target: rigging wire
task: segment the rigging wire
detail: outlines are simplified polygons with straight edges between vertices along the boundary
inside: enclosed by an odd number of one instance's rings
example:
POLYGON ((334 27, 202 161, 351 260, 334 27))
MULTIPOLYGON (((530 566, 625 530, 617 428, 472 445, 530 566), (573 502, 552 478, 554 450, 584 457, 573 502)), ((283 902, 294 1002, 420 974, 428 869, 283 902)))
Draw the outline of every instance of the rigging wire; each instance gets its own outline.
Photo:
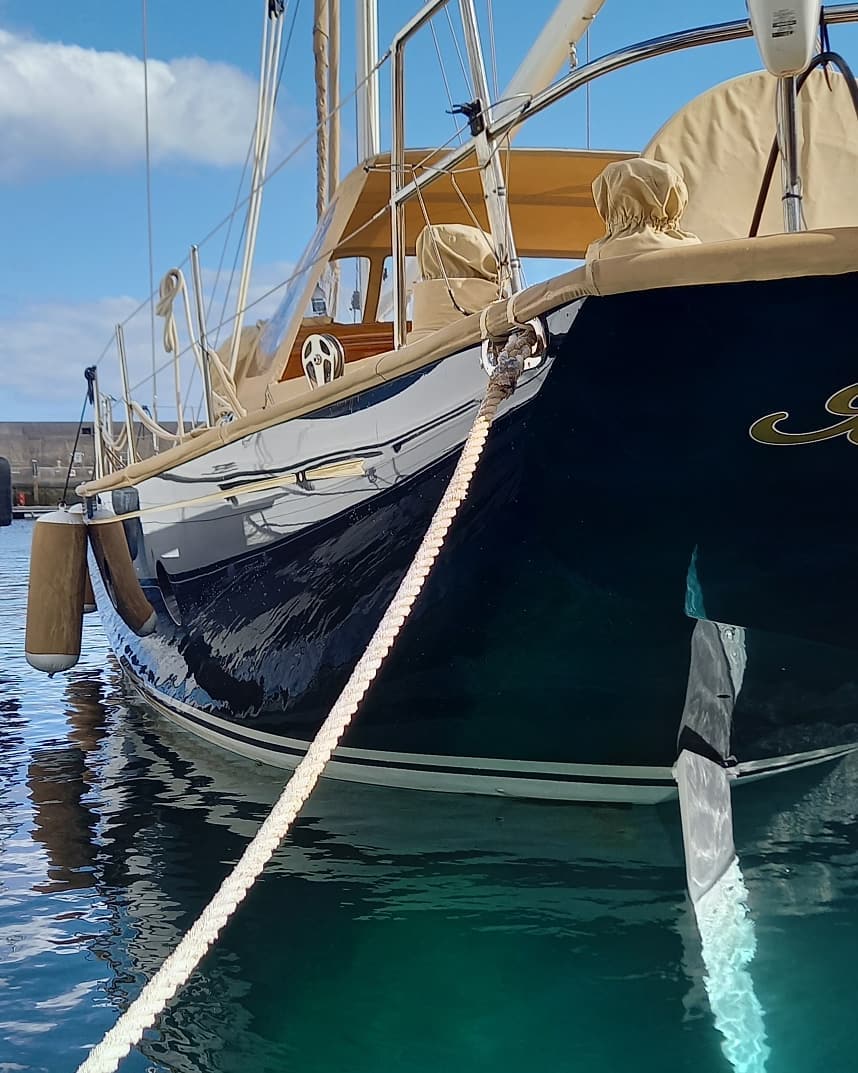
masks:
POLYGON ((265 8, 260 80, 255 137, 254 160, 245 236, 244 252, 238 290, 238 310, 231 342, 228 366, 230 375, 234 375, 238 361, 244 313, 250 284, 250 275, 253 262, 261 210, 263 187, 266 176, 274 118, 274 95, 281 55, 285 0, 267 0, 265 8))
MULTIPOLYGON (((585 86, 585 105, 586 127, 586 147, 589 151, 591 147, 591 82, 588 80, 585 86)), ((589 64, 591 59, 590 40, 592 21, 585 34, 586 58, 586 63, 589 64)))
MULTIPOLYGON (((248 167, 253 149, 253 138, 250 139, 236 192, 232 211, 222 247, 215 278, 210 294, 206 309, 207 320, 211 315, 215 296, 220 279, 232 231, 234 219, 238 212, 240 202, 248 167)), ((233 263, 233 275, 236 266, 244 230, 239 237, 235 259, 233 263)), ((232 282, 232 274, 230 280, 230 287, 232 282)))
POLYGON ((211 347, 217 349, 220 337, 220 333, 231 295, 239 260, 241 255, 247 226, 247 217, 245 217, 239 235, 233 259, 229 278, 221 307, 219 322, 214 330, 214 340, 211 347))
POLYGON ((462 144, 463 128, 457 127, 454 109, 455 107, 450 86, 447 76, 446 69, 441 52, 440 46, 434 24, 434 19, 430 19, 429 26, 432 36, 441 74, 445 89, 453 124, 456 129, 456 133, 458 136, 459 144, 462 144))
POLYGON ((494 96, 496 100, 499 95, 499 85, 497 61, 496 40, 495 36, 494 21, 493 0, 486 0, 487 12, 487 20, 493 83, 494 96))
MULTIPOLYGON (((295 158, 314 139, 316 132, 315 126, 305 137, 290 150, 274 168, 270 169, 260 185, 265 185, 295 158)), ((360 90, 390 58, 389 50, 382 55, 366 76, 340 102, 325 119, 328 120, 333 112, 339 110, 352 101, 360 90)), ((238 210, 234 210, 212 227, 196 244, 200 248, 207 244, 215 235, 225 227, 236 214, 238 210)), ((151 300, 147 296, 121 323, 123 327, 142 311, 151 300)), ((105 357, 115 340, 115 336, 111 333, 111 338, 105 345, 99 358, 99 362, 105 357)), ((186 256, 176 267, 183 268, 189 263, 190 255, 186 256)), ((249 195, 238 206, 239 211, 249 202, 249 195)), ((151 296, 155 297, 154 283, 151 296)))
POLYGON ((297 15, 301 5, 301 0, 296 0, 293 6, 292 17, 289 28, 286 35, 286 39, 283 53, 281 59, 280 66, 274 91, 274 99, 276 104, 278 97, 285 68, 286 60, 294 32, 297 15))
MULTIPOLYGON (((260 186, 267 184, 301 153, 315 138, 316 126, 288 152, 274 168, 270 169, 265 177, 260 181, 260 186)), ((390 58, 391 54, 389 48, 378 60, 366 75, 331 111, 326 118, 326 122, 334 112, 340 110, 355 99, 360 90, 379 70, 390 58)), ((201 248, 229 223, 236 212, 232 212, 214 225, 196 245, 201 248)), ((259 304, 294 279, 299 273, 295 272, 280 283, 271 288, 258 298, 246 305, 245 312, 259 304)), ((386 204, 364 224, 357 228, 349 238, 359 233, 390 210, 386 204)), ((147 296, 121 323, 124 327, 145 308, 150 300, 147 296)), ((116 334, 112 334, 110 339, 105 345, 96 364, 100 363, 114 344, 116 334)), ((237 313, 216 327, 221 328, 236 321, 237 313)), ((190 255, 186 256, 176 267, 183 268, 189 263, 190 255)), ((239 206, 239 210, 247 205, 250 199, 248 195, 239 206)), ((144 378, 135 385, 135 388, 146 382, 148 378, 144 378)), ((169 362, 159 367, 159 371, 168 366, 169 362)), ((328 250, 322 256, 328 256, 332 250, 328 250)), ((153 285, 153 298, 156 291, 153 285)), ((181 353, 187 353, 189 347, 181 353)))
MULTIPOLYGON (((245 313, 262 303, 278 291, 287 286, 314 266, 328 259, 340 242, 345 244, 351 241, 358 235, 381 219, 389 214, 389 206, 385 204, 371 216, 347 235, 340 239, 333 245, 327 245, 313 261, 304 262, 287 277, 267 290, 255 299, 246 304, 243 311, 245 313)), ((237 312, 222 322, 217 328, 227 327, 235 322, 238 316, 237 312)), ((133 384, 129 390, 132 393, 149 381, 149 375, 133 384)), ((193 349, 193 344, 189 343, 177 356, 181 358, 193 349)), ((173 362, 172 358, 167 360, 159 367, 159 371, 169 368, 173 362)))
POLYGON ((475 93, 469 72, 466 66, 453 23, 449 8, 449 5, 445 5, 444 10, 457 55, 467 91, 473 100, 475 93))
MULTIPOLYGON (((313 260, 303 263, 288 276, 245 305, 242 312, 246 313, 266 300, 301 276, 314 266, 328 259, 338 245, 346 245, 389 213, 389 206, 384 204, 366 220, 346 235, 338 238, 334 244, 326 246, 313 260)), ((456 174, 481 171, 481 166, 460 167, 452 171, 433 167, 429 162, 435 150, 418 163, 407 166, 413 175, 418 169, 434 170, 448 174, 452 177, 456 174)), ((314 135, 310 134, 297 146, 290 153, 278 167, 282 167, 295 155, 309 143, 314 135)), ((218 324, 216 330, 228 327, 239 317, 237 313, 218 324)), ((135 391, 150 379, 145 377, 131 386, 130 391, 135 391)), ((389 171, 393 165, 381 166, 377 165, 366 170, 389 171)), ((492 149, 492 156, 500 152, 503 143, 499 140, 492 149)), ((189 344, 177 355, 181 357, 191 351, 193 344, 189 344)), ((170 358, 159 367, 159 371, 169 368, 173 362, 170 358)), ((524 98, 527 103, 531 95, 516 94, 507 99, 524 98)), ((455 135, 438 148, 443 149, 454 141, 455 135)), ((388 59, 389 53, 379 60, 379 66, 388 59)), ((507 159, 507 183, 508 181, 509 153, 507 159)), ((459 196, 465 198, 461 191, 459 196)))
POLYGON ((79 420, 66 474, 63 491, 59 505, 62 507, 66 506, 69 487, 80 437, 85 418, 87 406, 93 402, 94 397, 92 384, 94 376, 94 370, 88 368, 85 372, 87 384, 79 420))
POLYGON ((148 9, 147 0, 141 0, 142 8, 142 41, 144 84, 145 146, 146 192, 148 250, 150 326, 153 413, 157 421, 157 378, 155 350, 155 299, 152 210, 151 181, 150 115, 149 108, 148 51, 148 9))
MULTIPOLYGON (((510 294, 513 294, 513 259, 510 253, 510 247, 512 243, 511 224, 511 218, 507 202, 507 210, 504 214, 504 237, 505 265, 499 265, 499 273, 503 271, 505 266, 507 273, 507 279, 510 289, 510 294)), ((504 188, 509 192, 510 184, 510 169, 512 154, 511 138, 508 131, 503 140, 506 147, 504 174, 504 188)), ((526 285, 523 267, 519 259, 519 269, 521 284, 526 285)))
MULTIPOLYGON (((227 229, 214 281, 207 304, 206 319, 210 319, 220 281, 235 217, 241 207, 240 200, 255 139, 255 131, 250 140, 227 229)), ((247 225, 247 213, 244 219, 238 238, 227 285, 222 304, 218 325, 216 326, 212 348, 217 349, 220 336, 220 331, 230 298, 247 225)), ((294 32, 298 12, 301 5, 301 0, 294 1, 291 20, 281 58, 274 93, 274 104, 276 105, 294 32)), ((194 364, 188 388, 188 393, 192 389, 197 368, 194 364)))
MULTIPOLYGON (((283 280, 274 285, 243 308, 245 313, 262 303, 278 291, 288 285, 315 265, 329 258, 336 246, 327 246, 311 261, 304 263, 283 280)), ((413 176, 419 169, 432 170, 451 175, 482 171, 479 165, 457 168, 453 171, 435 167, 429 162, 434 153, 449 146, 455 140, 455 135, 437 149, 430 152, 419 163, 407 165, 413 176)), ((335 245, 348 243, 388 213, 390 208, 386 203, 368 219, 346 235, 338 239, 335 245)), ((309 143, 312 138, 312 134, 303 140, 278 167, 283 167, 288 160, 309 143)), ((214 330, 218 331, 233 324, 237 318, 237 313, 222 321, 214 330)), ((529 94, 515 94, 496 103, 503 103, 507 100, 523 99, 525 106, 531 98, 529 94)), ((391 171, 392 165, 376 165, 366 170, 379 171, 391 171)), ((146 383, 149 377, 144 377, 130 387, 132 392, 146 383)), ((492 156, 500 152, 504 142, 498 141, 492 149, 492 156)), ((173 361, 169 358, 159 367, 159 371, 169 368, 173 361)), ((193 345, 189 344, 179 353, 180 358, 191 351, 193 345)), ((509 157, 507 157, 506 173, 508 182, 509 157)), ((465 199, 464 193, 459 191, 460 198, 465 199)), ((385 54, 379 65, 387 59, 385 54)), ((102 352, 102 358, 110 345, 102 352)), ((509 137, 505 142, 509 148, 509 137)))

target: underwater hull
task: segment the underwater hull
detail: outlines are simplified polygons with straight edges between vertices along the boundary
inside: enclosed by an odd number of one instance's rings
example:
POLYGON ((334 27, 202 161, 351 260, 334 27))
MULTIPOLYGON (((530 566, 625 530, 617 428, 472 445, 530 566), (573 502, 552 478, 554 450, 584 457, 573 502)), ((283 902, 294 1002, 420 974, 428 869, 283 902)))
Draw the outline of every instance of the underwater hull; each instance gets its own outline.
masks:
MULTIPOLYGON (((582 800, 657 801, 673 793, 672 767, 680 723, 714 679, 705 646, 691 644, 701 623, 730 624, 740 640, 743 675, 710 703, 730 706, 738 773, 749 778, 839 755, 858 741, 858 629, 851 613, 855 506, 845 493, 858 457, 845 432, 801 442, 776 439, 780 427, 814 431, 842 420, 825 411, 825 400, 851 382, 846 320, 856 276, 674 289, 588 300, 552 314, 550 357, 527 380, 496 423, 469 497, 411 618, 329 770, 332 777, 426 789, 582 800), (764 442, 748 432, 760 420, 783 410, 791 414, 764 442), (820 353, 816 329, 824 311, 833 342, 820 353), (835 345, 841 309, 844 347, 835 345)), ((142 521, 125 523, 141 584, 159 619, 155 632, 143 639, 127 629, 94 576, 100 610, 113 646, 133 683, 154 705, 190 730, 238 752, 287 767, 297 762, 357 661, 418 544, 450 474, 486 380, 473 350, 332 408, 257 435, 137 488, 142 521), (278 489, 252 490, 275 472, 300 476, 278 489)))

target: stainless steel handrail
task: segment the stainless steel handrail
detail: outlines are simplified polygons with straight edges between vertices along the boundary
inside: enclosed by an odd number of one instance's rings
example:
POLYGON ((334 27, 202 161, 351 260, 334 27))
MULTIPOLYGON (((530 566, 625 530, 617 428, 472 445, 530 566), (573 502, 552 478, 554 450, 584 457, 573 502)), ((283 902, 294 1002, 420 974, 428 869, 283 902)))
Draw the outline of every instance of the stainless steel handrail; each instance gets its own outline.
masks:
POLYGON ((404 94, 404 47, 406 42, 439 10, 451 0, 430 0, 394 37, 391 43, 391 99, 392 121, 391 152, 391 222, 392 294, 394 325, 394 346, 398 348, 404 342, 406 330, 406 315, 404 285, 405 276, 404 207, 398 196, 404 176, 405 163, 404 94))
POLYGON ((614 51, 572 71, 534 97, 515 114, 502 119, 498 125, 500 132, 504 132, 537 114, 581 87, 605 75, 646 60, 696 47, 744 39, 753 36, 749 20, 745 19, 687 30, 654 38, 614 51))
MULTIPOLYGON (((572 71, 513 112, 500 117, 488 126, 490 137, 497 139, 578 89, 605 75, 646 60, 692 48, 744 39, 752 36, 749 20, 743 19, 678 32, 643 41, 608 54, 572 71)), ((453 169, 474 151, 473 141, 469 141, 448 153, 427 171, 399 188, 392 197, 397 205, 403 204, 443 174, 453 169)), ((823 8, 825 21, 832 25, 858 21, 858 3, 844 3, 823 8)))
MULTIPOLYGON (((509 277, 504 280, 504 293, 514 293, 522 287, 521 270, 508 213, 505 179, 490 130, 492 111, 474 0, 459 0, 460 13, 475 97, 483 108, 484 127, 470 141, 479 166, 490 230, 499 267, 509 277)), ((406 328, 405 287, 405 201, 398 196, 405 179, 405 134, 404 125, 405 77, 405 43, 451 0, 430 0, 394 37, 391 46, 391 109, 392 113, 390 210, 391 214, 392 292, 394 311, 394 348, 404 344, 406 328)))

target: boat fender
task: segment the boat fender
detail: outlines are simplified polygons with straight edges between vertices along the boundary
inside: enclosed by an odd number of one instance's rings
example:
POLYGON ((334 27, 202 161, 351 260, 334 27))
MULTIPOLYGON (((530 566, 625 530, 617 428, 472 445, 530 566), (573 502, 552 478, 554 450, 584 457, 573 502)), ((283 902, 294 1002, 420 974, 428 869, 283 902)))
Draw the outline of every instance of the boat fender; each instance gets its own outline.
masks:
POLYGON ((97 610, 94 593, 89 572, 88 565, 85 563, 85 580, 84 589, 83 614, 91 614, 97 610))
POLYGON ((105 588, 113 604, 123 621, 139 636, 148 636, 155 628, 157 620, 156 612, 143 591, 131 558, 126 532, 121 520, 116 518, 113 512, 106 508, 99 508, 92 514, 88 528, 90 543, 105 588))
MULTIPOLYGON (((140 507, 139 496, 136 488, 123 488, 114 490, 111 494, 112 508, 117 515, 130 514, 138 511, 140 507)), ((142 544, 142 529, 140 519, 135 517, 122 520, 132 561, 136 561, 142 544)))
MULTIPOLYGON (((83 615, 94 613, 97 609, 94 593, 92 586, 88 563, 85 562, 84 568, 85 572, 83 607, 83 615)), ((79 503, 74 505, 69 508, 70 513, 79 517, 82 523, 85 523, 84 514, 84 505, 79 503)))
POLYGON ((86 568, 86 529, 81 514, 62 509, 43 516, 36 521, 32 537, 25 642, 25 655, 29 664, 36 669, 51 674, 68 670, 78 662, 80 656, 86 568))

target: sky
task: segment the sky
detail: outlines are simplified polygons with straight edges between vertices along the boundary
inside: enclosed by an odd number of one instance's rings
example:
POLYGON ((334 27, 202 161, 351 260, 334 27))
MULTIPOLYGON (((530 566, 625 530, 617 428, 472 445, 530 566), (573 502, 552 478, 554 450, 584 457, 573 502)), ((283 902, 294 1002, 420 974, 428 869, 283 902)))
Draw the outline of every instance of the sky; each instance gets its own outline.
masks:
MULTIPOLYGON (((40 0, 0 0, 0 212, 4 255, 0 261, 0 420, 77 420, 83 396, 83 369, 109 347, 98 368, 103 389, 118 394, 118 372, 111 342, 114 324, 128 316, 149 294, 141 0, 40 0)), ((231 214, 254 123, 263 0, 147 0, 154 283, 231 214)), ((311 236, 316 216, 313 145, 294 150, 315 128, 311 36, 312 0, 287 0, 287 28, 296 17, 280 92, 271 165, 292 157, 266 188, 252 286, 255 299, 286 278, 311 236)), ((713 84, 760 66, 754 43, 747 41, 674 55, 610 76, 592 87, 590 102, 591 147, 639 150, 678 107, 713 84)), ((593 57, 638 40, 683 28, 744 17, 744 0, 607 0, 592 28, 589 46, 593 57)), ((407 132, 410 145, 436 145, 449 139, 454 129, 432 37, 426 31, 409 46, 407 132)), ((553 8, 556 0, 491 0, 496 41, 483 43, 502 90, 553 8)), ((519 144, 582 147, 586 144, 585 100, 580 94, 530 122, 518 137, 519 144)), ((219 317, 241 222, 239 217, 225 248, 225 226, 200 247, 204 277, 213 302, 209 325, 219 317)), ((148 306, 126 326, 132 382, 143 376, 152 363, 148 306)), ((466 100, 463 76, 445 15, 434 22, 453 100, 466 100)), ((380 0, 380 45, 383 52, 396 29, 421 6, 419 0, 380 0)), ((343 93, 354 86, 353 0, 343 0, 343 93)), ((835 26, 831 44, 855 64, 858 59, 858 29, 835 26)), ((354 104, 343 108, 343 168, 354 166, 354 104)), ((386 125, 389 73, 382 70, 382 145, 390 144, 386 125)), ((271 314, 280 295, 274 294, 254 308, 251 319, 271 314)), ((479 15, 487 28, 489 0, 476 0, 479 15)), ((165 358, 157 325, 157 362, 165 358)))

